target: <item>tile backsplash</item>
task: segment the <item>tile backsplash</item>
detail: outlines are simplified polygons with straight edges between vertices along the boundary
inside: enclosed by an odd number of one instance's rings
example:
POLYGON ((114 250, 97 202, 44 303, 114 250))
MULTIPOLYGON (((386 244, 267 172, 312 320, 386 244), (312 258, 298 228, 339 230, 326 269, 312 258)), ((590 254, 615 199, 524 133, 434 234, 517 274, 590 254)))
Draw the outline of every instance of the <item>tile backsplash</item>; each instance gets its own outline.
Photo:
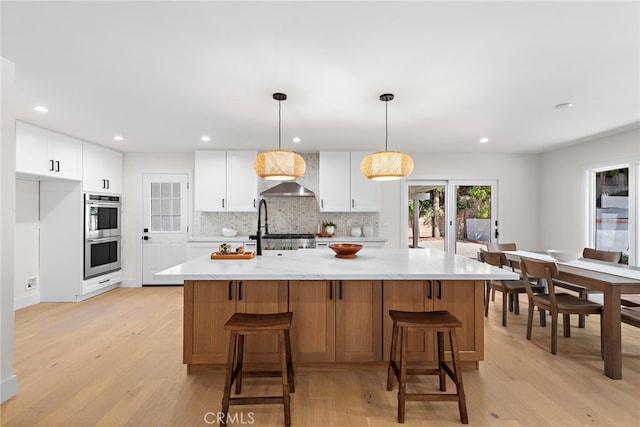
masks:
MULTIPOLYGON (((335 236, 350 236, 352 227, 361 227, 365 225, 372 225, 374 229, 374 235, 378 236, 379 224, 379 212, 361 212, 355 213, 345 212, 335 213, 320 212, 317 197, 267 197, 269 233, 318 233, 320 222, 333 221, 336 225, 335 236)), ((257 212, 194 212, 194 236, 219 236, 223 227, 238 229, 238 235, 256 234, 257 226, 257 212)), ((319 189, 319 154, 301 154, 306 162, 306 173, 296 181, 309 189, 318 195, 319 189)), ((258 193, 279 183, 278 182, 259 179, 258 193)))

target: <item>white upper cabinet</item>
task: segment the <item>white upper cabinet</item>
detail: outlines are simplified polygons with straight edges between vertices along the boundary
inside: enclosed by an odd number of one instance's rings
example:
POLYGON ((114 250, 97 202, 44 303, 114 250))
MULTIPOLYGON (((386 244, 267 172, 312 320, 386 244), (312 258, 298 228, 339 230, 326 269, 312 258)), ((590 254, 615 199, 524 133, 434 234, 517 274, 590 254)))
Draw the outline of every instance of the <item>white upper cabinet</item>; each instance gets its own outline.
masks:
POLYGON ((194 210, 200 211, 218 212, 222 211, 237 212, 249 212, 256 211, 257 201, 257 190, 258 180, 253 168, 253 162, 257 151, 228 151, 196 150, 195 155, 194 188, 194 210))
POLYGON ((83 142, 83 191, 95 193, 114 194, 122 194, 123 188, 123 156, 121 152, 91 143, 83 142))
POLYGON ((49 177, 58 179, 81 180, 83 167, 82 160, 82 141, 68 136, 22 122, 16 122, 16 172, 21 173, 35 175, 45 178, 49 177))
POLYGON ((351 212, 372 212, 380 210, 380 183, 366 178, 361 174, 360 165, 365 156, 370 152, 350 152, 351 170, 351 212))
POLYGON ((368 180, 361 175, 360 168, 360 162, 369 152, 320 152, 319 169, 319 197, 320 211, 325 212, 372 212, 380 210, 380 186, 378 182, 368 180))

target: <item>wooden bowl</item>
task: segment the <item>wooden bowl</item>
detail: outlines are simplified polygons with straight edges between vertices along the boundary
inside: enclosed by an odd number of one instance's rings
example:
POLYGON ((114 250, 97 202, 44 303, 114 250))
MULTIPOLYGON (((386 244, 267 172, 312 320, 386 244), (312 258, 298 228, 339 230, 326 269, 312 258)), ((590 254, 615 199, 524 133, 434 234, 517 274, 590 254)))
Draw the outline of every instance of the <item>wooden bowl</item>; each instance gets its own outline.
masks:
POLYGON ((341 258, 355 258, 357 253, 363 246, 359 244, 350 244, 346 243, 342 244, 337 243, 335 244, 330 244, 329 247, 336 253, 336 257, 341 258))

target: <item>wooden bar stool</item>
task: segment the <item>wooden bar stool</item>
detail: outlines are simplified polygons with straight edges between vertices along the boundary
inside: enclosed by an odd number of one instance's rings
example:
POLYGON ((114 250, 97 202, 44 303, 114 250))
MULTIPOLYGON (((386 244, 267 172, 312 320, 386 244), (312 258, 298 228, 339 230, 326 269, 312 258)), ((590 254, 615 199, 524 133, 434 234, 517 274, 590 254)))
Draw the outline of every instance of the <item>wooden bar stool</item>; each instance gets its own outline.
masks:
POLYGON ((458 401, 460 417, 463 424, 468 424, 468 419, 462 379, 459 363, 459 355, 455 329, 462 326, 461 322, 447 311, 419 312, 407 312, 390 310, 389 314, 393 321, 393 327, 390 358, 388 370, 387 387, 388 392, 393 389, 393 377, 397 377, 399 382, 398 403, 398 423, 404 423, 405 417, 405 401, 458 401), (437 332, 438 360, 438 367, 434 369, 407 369, 407 343, 409 329, 430 330, 437 332), (412 375, 439 375, 440 391, 446 391, 446 374, 452 379, 456 386, 456 394, 428 393, 406 393, 406 386, 407 374, 412 375), (444 357, 444 333, 449 333, 453 369, 449 366, 444 357), (400 357, 399 364, 394 360, 397 350, 399 339, 400 341, 400 357))
POLYGON ((290 337, 289 333, 291 326, 292 316, 291 312, 268 314, 236 313, 226 322, 224 329, 231 332, 228 355, 224 393, 222 401, 222 412, 224 416, 223 426, 226 426, 228 415, 229 405, 272 404, 276 403, 284 405, 285 426, 291 426, 290 405, 290 393, 295 392, 294 379, 294 374, 291 355, 290 337), (245 335, 254 335, 256 334, 277 334, 279 338, 279 347, 281 370, 277 371, 243 371, 244 339, 245 335), (232 384, 236 382, 236 394, 241 394, 242 376, 249 377, 269 377, 282 376, 282 396, 238 397, 230 397, 232 384))

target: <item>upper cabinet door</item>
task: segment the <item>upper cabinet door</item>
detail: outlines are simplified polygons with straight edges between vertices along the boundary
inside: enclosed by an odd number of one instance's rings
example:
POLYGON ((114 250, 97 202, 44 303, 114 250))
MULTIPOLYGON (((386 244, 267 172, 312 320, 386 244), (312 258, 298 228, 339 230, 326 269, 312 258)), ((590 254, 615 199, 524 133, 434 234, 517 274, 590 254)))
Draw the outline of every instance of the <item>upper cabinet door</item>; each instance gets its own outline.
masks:
POLYGON ((16 122, 16 172, 30 174, 47 176, 53 173, 55 166, 50 160, 49 151, 49 147, 52 137, 51 131, 21 122, 16 122))
POLYGON ((51 157, 54 162, 54 171, 58 177, 73 180, 83 180, 83 148, 82 141, 62 134, 53 133, 53 137, 52 146, 53 148, 51 157))
POLYGON ((202 150, 195 150, 194 191, 194 211, 225 211, 228 203, 226 199, 226 151, 202 150))
POLYGON ((230 151, 196 150, 195 155, 194 188, 194 211, 200 211, 219 212, 223 211, 236 212, 251 212, 256 210, 257 188, 258 183, 256 174, 253 169, 253 162, 257 153, 253 151, 230 151))
POLYGON ((364 157, 370 152, 351 152, 351 203, 351 211, 356 212, 374 212, 380 210, 380 182, 374 181, 366 178, 361 174, 360 165, 364 157))
POLYGON ((360 171, 360 163, 369 152, 320 152, 319 170, 320 180, 319 190, 320 196, 319 203, 321 212, 374 212, 380 210, 380 182, 371 181, 363 177, 360 171))
POLYGON ((111 194, 122 194, 123 188, 123 156, 121 152, 94 144, 86 142, 83 145, 83 191, 88 192, 111 194))
POLYGON ((227 201, 227 211, 244 212, 256 211, 256 207, 258 178, 253 168, 253 163, 257 153, 256 151, 226 151, 227 201))
POLYGON ((68 136, 22 122, 16 122, 16 172, 40 176, 42 178, 52 177, 57 179, 82 180, 82 141, 68 136))
POLYGON ((319 202, 321 212, 349 212, 351 200, 350 193, 350 152, 326 152, 322 151, 319 157, 319 202))

